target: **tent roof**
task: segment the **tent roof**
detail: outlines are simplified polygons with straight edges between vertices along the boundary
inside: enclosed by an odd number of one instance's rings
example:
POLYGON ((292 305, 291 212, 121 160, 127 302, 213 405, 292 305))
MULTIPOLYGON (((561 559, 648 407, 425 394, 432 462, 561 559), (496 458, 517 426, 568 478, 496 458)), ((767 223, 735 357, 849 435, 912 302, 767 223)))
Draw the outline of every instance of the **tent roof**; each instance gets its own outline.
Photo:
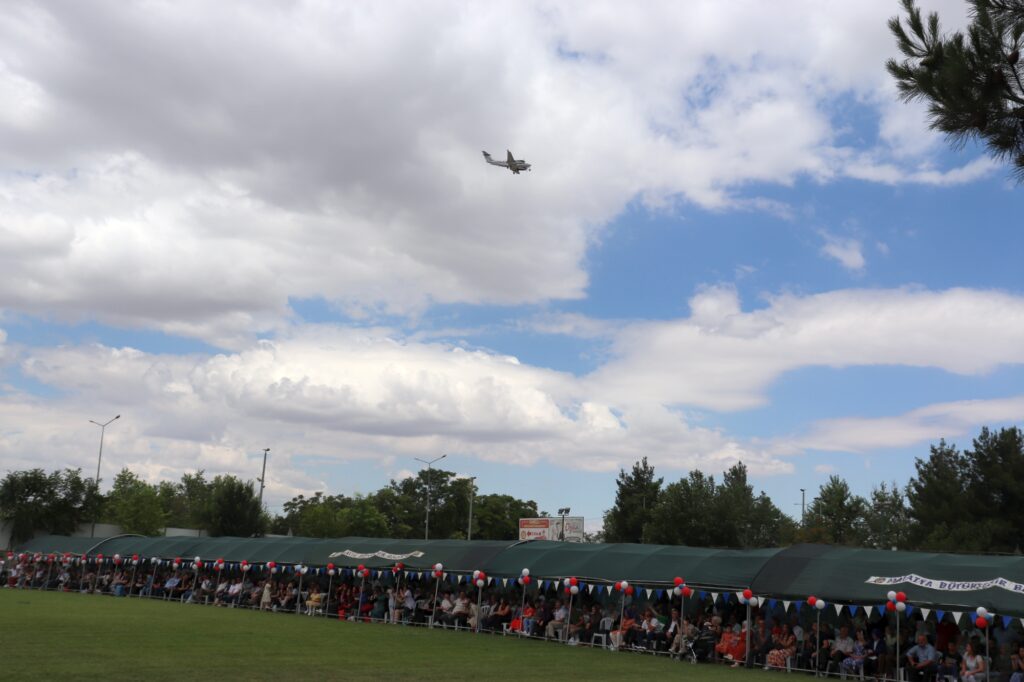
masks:
POLYGON ((884 603, 889 589, 906 591, 915 606, 967 611, 981 605, 998 614, 1024 616, 1024 584, 1024 562, 1024 557, 889 551, 818 545, 798 545, 781 549, 727 550, 678 546, 527 541, 400 540, 351 537, 332 539, 299 538, 159 537, 120 536, 103 539, 45 536, 31 540, 19 549, 34 552, 140 555, 147 558, 197 557, 235 562, 325 565, 332 562, 343 568, 363 564, 372 568, 386 568, 401 560, 408 570, 425 571, 440 561, 448 572, 467 573, 479 568, 494 576, 516 577, 527 567, 536 578, 578 577, 586 581, 609 583, 624 579, 648 587, 671 586, 674 576, 683 576, 691 587, 713 591, 741 590, 748 587, 758 594, 780 599, 801 600, 812 594, 834 603, 872 606, 884 603), (952 582, 988 581, 1006 579, 1006 586, 948 585, 952 582), (895 582, 871 581, 878 578, 897 578, 895 582), (911 576, 932 579, 928 584, 911 576))

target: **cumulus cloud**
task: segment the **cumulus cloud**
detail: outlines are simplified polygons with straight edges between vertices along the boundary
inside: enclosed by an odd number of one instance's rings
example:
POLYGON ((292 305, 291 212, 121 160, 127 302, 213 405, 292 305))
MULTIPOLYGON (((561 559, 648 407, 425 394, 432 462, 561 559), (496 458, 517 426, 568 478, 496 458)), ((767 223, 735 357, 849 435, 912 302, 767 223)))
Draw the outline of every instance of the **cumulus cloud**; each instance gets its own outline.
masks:
POLYGON ((764 403, 764 391, 781 373, 805 366, 843 367, 877 365, 932 367, 960 374, 982 374, 1004 364, 1024 363, 1024 297, 1003 292, 962 289, 931 291, 908 288, 883 290, 843 290, 807 296, 785 294, 768 298, 766 307, 743 312, 736 290, 718 286, 699 293, 691 300, 689 318, 660 322, 639 322, 626 326, 615 337, 611 348, 616 357, 586 378, 595 396, 726 410, 748 409, 764 403))
POLYGON ((94 3, 17 6, 0 17, 0 242, 0 306, 61 319, 89 318, 202 338, 224 347, 242 348, 254 332, 278 330, 289 315, 289 298, 321 297, 351 313, 415 313, 436 302, 516 304, 582 297, 588 284, 583 257, 605 226, 638 196, 651 208, 688 201, 706 207, 790 212, 777 201, 742 194, 745 185, 852 176, 883 182, 968 182, 992 167, 983 159, 953 172, 921 167, 919 159, 893 155, 889 144, 903 127, 887 123, 870 155, 849 150, 840 143, 828 104, 848 96, 891 111, 891 85, 880 64, 894 49, 884 21, 895 8, 883 1, 826 6, 816 2, 742 3, 723 13, 715 2, 624 6, 618 3, 377 4, 94 3), (534 162, 535 172, 514 177, 482 163, 480 149, 500 153, 506 147, 534 162))
POLYGON ((837 261, 844 268, 853 272, 859 272, 864 269, 866 262, 863 252, 863 245, 859 239, 840 237, 825 231, 820 232, 825 242, 821 249, 821 253, 837 261))

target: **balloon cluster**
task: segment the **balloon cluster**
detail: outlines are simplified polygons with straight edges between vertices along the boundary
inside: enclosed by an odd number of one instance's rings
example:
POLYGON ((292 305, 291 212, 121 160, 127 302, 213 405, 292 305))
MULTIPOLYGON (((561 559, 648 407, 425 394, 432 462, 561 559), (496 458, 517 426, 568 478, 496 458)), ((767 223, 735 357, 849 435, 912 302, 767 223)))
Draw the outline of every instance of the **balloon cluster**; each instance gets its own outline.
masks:
POLYGON ((336 573, 336 567, 334 563, 328 563, 327 565, 327 569, 328 575, 333 577, 336 573))
POLYGON ((486 575, 483 571, 477 570, 476 569, 473 573, 473 579, 474 583, 477 587, 482 589, 486 584, 487 580, 486 575))
POLYGON ((133 554, 131 560, 132 565, 134 566, 138 566, 139 562, 139 555, 137 554, 133 554))
POLYGON ((908 596, 903 592, 889 591, 887 595, 888 599, 886 606, 887 612, 905 612, 907 607, 906 601, 908 596))
POLYGON ((278 573, 279 569, 275 561, 269 561, 266 565, 267 569, 269 570, 272 575, 278 573))
POLYGON ((297 565, 295 568, 297 572, 304 576, 308 573, 309 569, 309 567, 305 565, 297 565))
POLYGON ((745 604, 751 606, 752 608, 756 608, 764 601, 754 596, 751 589, 747 588, 741 594, 739 600, 741 604, 745 604))
POLYGON ((979 606, 976 610, 975 624, 979 630, 985 630, 989 625, 989 618, 990 614, 985 607, 979 606))
POLYGON ((525 586, 530 584, 531 580, 530 571, 528 568, 523 568, 521 572, 521 576, 518 578, 517 582, 521 585, 525 586))
POLYGON ((437 579, 441 579, 444 575, 443 568, 443 564, 439 562, 433 566, 433 577, 437 579))
POLYGON ((809 606, 822 610, 826 608, 827 604, 825 600, 817 598, 817 597, 812 595, 808 597, 807 602, 809 606))
POLYGON ((202 568, 203 567, 203 563, 200 557, 196 556, 194 559, 194 566, 197 570, 202 568))
POLYGON ((180 567, 182 563, 182 559, 180 557, 176 557, 172 562, 172 567, 176 570, 180 567))
POLYGON ((222 558, 218 558, 215 562, 213 566, 214 570, 219 571, 217 572, 224 570, 224 561, 222 558))
POLYGON ((579 589, 578 579, 575 577, 570 577, 563 580, 563 585, 565 589, 565 594, 575 595, 579 593, 579 589))
POLYGON ((396 575, 401 571, 404 569, 404 564, 401 562, 396 562, 392 569, 392 574, 396 575))
POLYGON ((251 564, 246 560, 242 560, 240 563, 240 569, 243 573, 251 570, 251 564))
POLYGON ((687 586, 683 578, 678 576, 674 578, 673 596, 677 596, 690 597, 692 593, 692 589, 687 586))
POLYGON ((370 576, 370 570, 361 563, 357 568, 357 575, 364 579, 370 576))
POLYGON ((634 587, 627 582, 629 581, 623 580, 624 581, 619 581, 614 584, 615 591, 619 591, 623 592, 627 595, 632 596, 634 593, 634 587))

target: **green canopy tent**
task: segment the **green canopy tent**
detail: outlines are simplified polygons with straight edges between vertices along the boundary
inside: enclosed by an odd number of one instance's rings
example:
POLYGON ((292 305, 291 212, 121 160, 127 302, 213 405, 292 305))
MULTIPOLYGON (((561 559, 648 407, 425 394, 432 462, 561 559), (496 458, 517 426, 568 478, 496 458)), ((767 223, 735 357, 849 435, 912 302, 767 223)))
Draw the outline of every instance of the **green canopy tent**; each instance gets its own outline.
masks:
POLYGON ((608 584, 624 579, 650 589, 669 587, 678 575, 695 589, 719 592, 740 591, 749 587, 759 596, 799 602, 812 594, 834 604, 871 607, 884 604, 888 590, 906 591, 913 607, 969 612, 980 605, 999 615, 1024 617, 1024 557, 889 551, 818 545, 801 545, 780 549, 729 550, 677 546, 526 541, 399 540, 352 537, 332 539, 295 538, 157 537, 120 536, 104 539, 47 536, 33 539, 18 549, 27 552, 119 555, 163 559, 200 557, 207 562, 221 557, 228 562, 302 564, 320 568, 330 562, 342 567, 390 568, 399 560, 411 571, 427 571, 439 561, 449 573, 467 574, 479 568, 494 577, 516 578, 524 567, 537 579, 560 579, 571 575, 590 583, 608 584))

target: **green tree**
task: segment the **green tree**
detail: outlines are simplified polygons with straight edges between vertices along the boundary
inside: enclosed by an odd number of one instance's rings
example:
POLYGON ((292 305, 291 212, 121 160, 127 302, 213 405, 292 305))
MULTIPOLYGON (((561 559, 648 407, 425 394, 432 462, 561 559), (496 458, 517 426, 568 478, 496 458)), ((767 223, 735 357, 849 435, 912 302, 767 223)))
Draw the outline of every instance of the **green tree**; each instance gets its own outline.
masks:
POLYGON ((930 448, 930 456, 926 459, 917 458, 915 462, 916 476, 911 478, 907 490, 909 513, 913 522, 912 531, 912 544, 916 547, 939 550, 956 548, 949 545, 961 543, 964 539, 953 534, 962 535, 955 530, 964 523, 973 525, 973 511, 965 499, 965 488, 970 476, 970 465, 967 457, 953 445, 949 445, 943 440, 930 448))
POLYGON ((12 543, 21 543, 31 538, 37 529, 52 534, 71 534, 82 523, 96 518, 102 504, 102 499, 92 479, 83 479, 79 469, 68 469, 47 474, 42 468, 27 471, 9 472, 0 484, 0 519, 10 525, 12 543))
POLYGON ((517 540, 519 531, 518 520, 522 518, 533 518, 538 516, 537 504, 533 501, 524 501, 507 494, 489 494, 476 497, 473 510, 473 538, 484 540, 517 540))
POLYGON ((815 528, 821 541, 834 544, 859 546, 863 544, 866 533, 864 517, 867 504, 863 498, 852 494, 847 482, 834 474, 820 489, 818 495, 810 504, 807 511, 807 523, 815 528))
POLYGON ((266 520, 255 490, 253 481, 244 482, 235 476, 227 475, 218 475, 213 479, 209 507, 209 520, 208 531, 211 536, 225 536, 248 537, 263 535, 266 520))
POLYGON ((887 68, 896 81, 901 97, 906 101, 920 99, 928 104, 931 127, 943 132, 957 145, 975 139, 983 142, 995 157, 1012 161, 1019 175, 1024 176, 1024 88, 1019 60, 1024 30, 1024 0, 970 0, 972 21, 965 34, 959 31, 945 36, 941 31, 938 14, 933 13, 924 19, 914 0, 903 0, 905 18, 893 17, 888 23, 905 60, 888 60, 887 68))
POLYGON ((336 537, 356 536, 367 537, 388 537, 389 531, 387 517, 376 508, 373 498, 356 495, 348 506, 338 512, 337 517, 339 524, 339 533, 336 537))
POLYGON ((145 482, 125 467, 115 477, 113 488, 107 497, 105 508, 106 518, 121 527, 122 532, 153 536, 162 534, 165 527, 165 517, 156 487, 145 482))
POLYGON ((884 482, 872 490, 870 499, 865 510, 865 545, 879 549, 909 549, 912 530, 912 521, 904 493, 894 481, 889 487, 884 482))
POLYGON ((642 543, 646 541, 646 526, 650 522, 661 492, 662 478, 655 479, 655 471, 645 456, 640 462, 636 462, 629 473, 621 469, 618 478, 615 505, 604 514, 604 534, 607 542, 625 542, 642 543))
POLYGON ((717 491, 714 477, 694 469, 684 479, 668 484, 658 497, 658 501, 652 513, 648 529, 650 542, 658 544, 701 546, 714 546, 716 540, 715 531, 715 514, 717 491))

